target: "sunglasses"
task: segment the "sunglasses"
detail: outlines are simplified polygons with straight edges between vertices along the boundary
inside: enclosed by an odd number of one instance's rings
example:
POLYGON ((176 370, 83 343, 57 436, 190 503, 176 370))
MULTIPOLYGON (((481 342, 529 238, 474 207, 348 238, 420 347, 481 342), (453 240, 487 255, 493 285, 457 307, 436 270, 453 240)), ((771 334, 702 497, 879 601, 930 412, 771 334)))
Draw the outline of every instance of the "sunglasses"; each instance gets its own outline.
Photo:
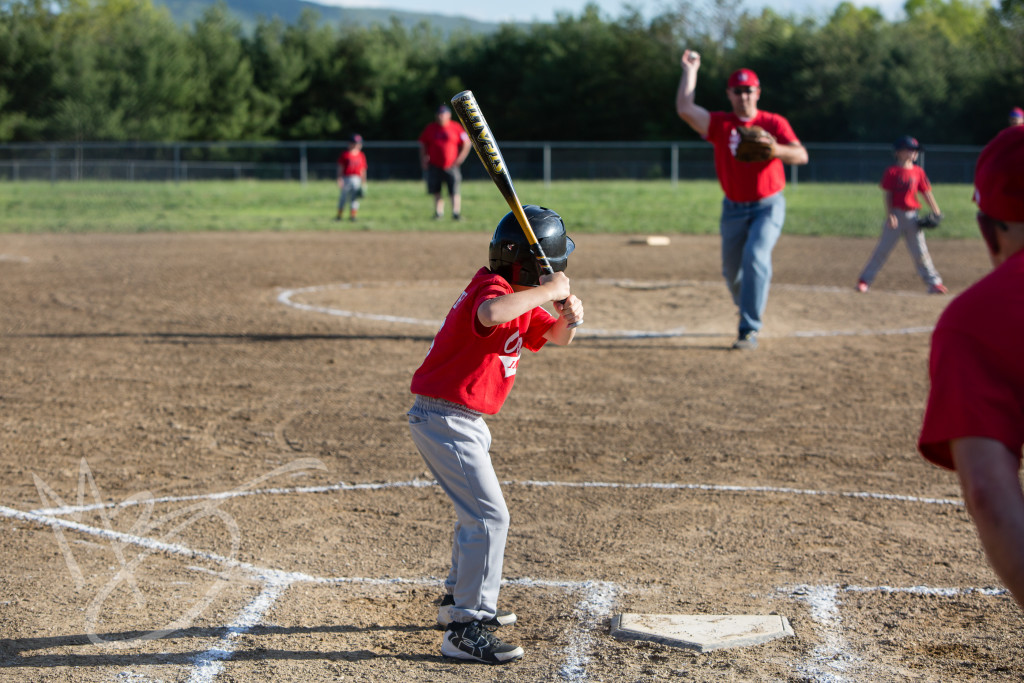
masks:
POLYGON ((976 216, 980 232, 985 240, 991 251, 995 254, 999 254, 999 245, 996 236, 997 229, 1004 231, 1008 231, 1009 229, 1006 223, 993 218, 979 211, 976 216))
POLYGON ((748 86, 744 87, 735 87, 730 90, 735 95, 740 96, 746 94, 752 94, 755 90, 755 88, 748 86))

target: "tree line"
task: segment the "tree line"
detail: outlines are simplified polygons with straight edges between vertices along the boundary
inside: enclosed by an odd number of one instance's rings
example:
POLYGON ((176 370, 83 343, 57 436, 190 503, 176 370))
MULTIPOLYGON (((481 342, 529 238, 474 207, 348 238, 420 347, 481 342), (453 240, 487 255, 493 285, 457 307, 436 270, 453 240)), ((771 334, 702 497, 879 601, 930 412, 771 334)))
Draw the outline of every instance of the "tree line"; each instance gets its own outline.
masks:
POLYGON ((293 25, 266 19, 247 32, 221 3, 185 27, 149 0, 0 0, 0 142, 103 141, 335 140, 357 131, 369 140, 414 140, 439 104, 463 89, 472 89, 499 139, 543 141, 656 141, 694 138, 673 111, 681 52, 691 46, 703 54, 696 101, 709 109, 727 109, 724 85, 729 73, 740 66, 756 70, 762 82, 761 108, 787 115, 801 139, 812 142, 880 142, 908 133, 933 144, 984 144, 1003 126, 1011 106, 1024 106, 1024 0, 1001 0, 998 6, 969 0, 907 0, 904 19, 889 21, 877 10, 843 2, 823 17, 746 12, 738 0, 680 0, 652 18, 628 8, 617 18, 606 17, 592 4, 578 15, 560 14, 553 23, 505 24, 492 33, 442 33, 428 25, 325 26, 311 10, 293 25))

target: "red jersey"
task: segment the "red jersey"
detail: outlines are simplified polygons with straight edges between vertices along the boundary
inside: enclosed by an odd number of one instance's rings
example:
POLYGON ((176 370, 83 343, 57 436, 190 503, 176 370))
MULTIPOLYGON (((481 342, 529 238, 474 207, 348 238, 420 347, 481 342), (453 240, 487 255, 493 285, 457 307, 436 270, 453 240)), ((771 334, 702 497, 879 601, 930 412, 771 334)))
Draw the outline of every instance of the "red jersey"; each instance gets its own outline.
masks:
POLYGON ((418 140, 425 148, 430 165, 445 169, 450 168, 458 158, 459 152, 463 144, 470 144, 468 136, 461 125, 454 121, 449 121, 444 127, 435 121, 427 125, 418 140))
POLYGON ((340 154, 337 162, 341 176, 361 175, 367 168, 367 161, 364 153, 360 150, 347 149, 340 154))
POLYGON ((727 198, 735 202, 750 202, 759 200, 777 193, 785 187, 785 175, 784 166, 780 158, 764 162, 742 162, 735 159, 735 151, 740 139, 736 128, 756 125, 761 127, 774 136, 779 145, 799 142, 787 119, 779 115, 759 110, 751 121, 743 121, 732 112, 710 112, 711 117, 705 139, 714 146, 715 169, 721 186, 727 198))
POLYGON ((880 188, 891 193, 891 204, 892 208, 906 211, 919 209, 921 205, 917 199, 917 193, 931 191, 931 186, 923 168, 915 165, 908 169, 898 165, 894 165, 886 169, 880 182, 880 188))
POLYGON ((544 335, 555 322, 555 318, 542 308, 536 308, 512 321, 488 328, 479 324, 476 311, 484 301, 514 292, 505 279, 482 267, 453 305, 436 336, 424 361, 414 374, 411 385, 411 393, 448 400, 485 414, 497 414, 513 386, 522 347, 537 352, 546 342, 544 335))
POLYGON ((950 440, 968 437, 982 437, 999 441, 1020 458, 1024 443, 1024 356, 1021 352, 1021 341, 1024 337, 1024 251, 1015 254, 952 301, 942 314, 933 333, 929 367, 931 386, 918 447, 924 457, 940 466, 955 470, 950 447, 950 440))

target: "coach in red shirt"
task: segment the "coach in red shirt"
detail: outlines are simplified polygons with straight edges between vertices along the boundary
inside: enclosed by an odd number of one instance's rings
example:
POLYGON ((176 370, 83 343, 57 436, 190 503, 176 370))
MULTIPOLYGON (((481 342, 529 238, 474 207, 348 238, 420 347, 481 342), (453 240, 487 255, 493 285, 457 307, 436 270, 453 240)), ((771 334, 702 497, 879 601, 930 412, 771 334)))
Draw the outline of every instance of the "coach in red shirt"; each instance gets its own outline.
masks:
POLYGON ((468 155, 472 147, 468 136, 461 125, 452 120, 450 108, 442 105, 436 112, 435 120, 426 126, 419 138, 421 153, 421 164, 426 174, 428 193, 434 195, 434 218, 439 220, 443 215, 442 186, 446 186, 452 203, 452 216, 455 221, 461 218, 461 165, 468 155))
POLYGON ((738 338, 731 348, 748 350, 756 348, 772 274, 772 251, 781 233, 785 217, 785 199, 782 193, 785 186, 784 164, 799 165, 808 163, 808 154, 785 118, 780 115, 758 110, 757 105, 761 91, 757 75, 749 69, 736 70, 729 78, 726 91, 732 107, 732 112, 711 112, 695 103, 695 90, 700 57, 696 51, 686 50, 681 58, 682 74, 676 98, 677 114, 713 146, 716 172, 724 194, 720 224, 723 275, 739 312, 738 338), (737 128, 757 125, 773 136, 772 157, 769 161, 740 161, 734 156, 740 137, 737 128))

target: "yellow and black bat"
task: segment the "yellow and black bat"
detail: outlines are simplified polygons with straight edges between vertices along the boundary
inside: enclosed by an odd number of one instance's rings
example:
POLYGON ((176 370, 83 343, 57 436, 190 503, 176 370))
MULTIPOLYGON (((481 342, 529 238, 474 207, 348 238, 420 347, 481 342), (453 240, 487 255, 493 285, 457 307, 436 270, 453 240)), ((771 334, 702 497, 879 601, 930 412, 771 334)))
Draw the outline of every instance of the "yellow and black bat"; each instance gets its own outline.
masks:
POLYGON ((455 95, 451 100, 452 106, 465 128, 474 148, 491 178, 506 201, 525 235, 533 253, 537 259, 542 274, 550 274, 554 272, 542 247, 537 239, 515 191, 510 174, 494 136, 471 90, 466 90, 455 95))

